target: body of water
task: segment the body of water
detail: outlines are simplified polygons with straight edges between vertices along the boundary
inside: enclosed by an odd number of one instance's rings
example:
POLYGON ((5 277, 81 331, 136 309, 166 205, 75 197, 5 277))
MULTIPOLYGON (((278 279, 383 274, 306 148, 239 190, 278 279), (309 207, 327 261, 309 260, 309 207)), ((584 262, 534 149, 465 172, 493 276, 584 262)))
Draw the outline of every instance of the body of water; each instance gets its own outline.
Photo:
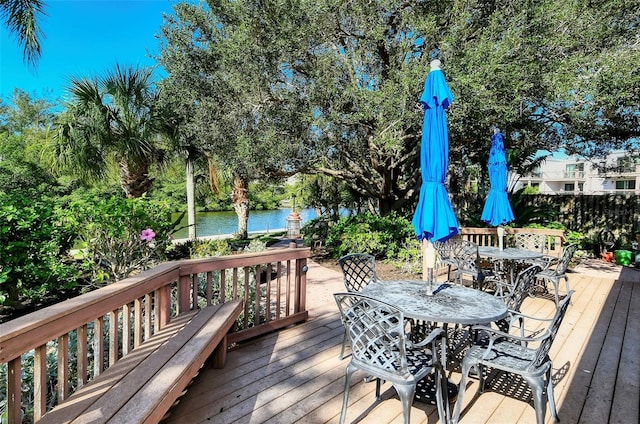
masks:
MULTIPOLYGON (((225 235, 237 233, 238 227, 238 222, 236 213, 232 211, 223 211, 221 212, 200 212, 196 213, 196 235, 199 237, 225 235)), ((286 219, 291 214, 291 209, 285 209, 249 211, 248 232, 272 232, 285 230, 287 224, 286 219)), ((187 219, 186 213, 178 227, 185 227, 173 234, 175 239, 188 238, 187 219)), ((316 217, 317 215, 314 209, 304 209, 299 211, 302 221, 301 225, 305 224, 316 217)), ((178 213, 171 218, 177 219, 178 213)))

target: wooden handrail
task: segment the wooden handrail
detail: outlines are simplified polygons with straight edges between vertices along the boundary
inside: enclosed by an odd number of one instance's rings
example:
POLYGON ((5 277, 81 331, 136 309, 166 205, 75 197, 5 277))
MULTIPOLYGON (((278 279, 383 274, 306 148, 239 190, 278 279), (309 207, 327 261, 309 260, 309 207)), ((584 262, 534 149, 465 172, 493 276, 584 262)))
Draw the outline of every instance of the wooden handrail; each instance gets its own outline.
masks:
POLYGON ((8 422, 14 424, 21 423, 21 409, 32 410, 36 422, 52 404, 46 393, 57 392, 57 402, 66 399, 74 387, 79 387, 104 371, 169 323, 172 318, 183 312, 242 297, 244 301, 244 312, 235 332, 229 336, 229 342, 234 343, 287 326, 307 319, 306 300, 306 280, 307 260, 311 254, 309 248, 288 248, 210 258, 167 262, 131 277, 29 314, 0 325, 0 363, 8 365, 7 392, 8 422), (34 404, 23 407, 20 394, 24 372, 29 372, 34 383, 34 404), (57 387, 52 387, 48 381, 50 364, 57 368, 57 387))

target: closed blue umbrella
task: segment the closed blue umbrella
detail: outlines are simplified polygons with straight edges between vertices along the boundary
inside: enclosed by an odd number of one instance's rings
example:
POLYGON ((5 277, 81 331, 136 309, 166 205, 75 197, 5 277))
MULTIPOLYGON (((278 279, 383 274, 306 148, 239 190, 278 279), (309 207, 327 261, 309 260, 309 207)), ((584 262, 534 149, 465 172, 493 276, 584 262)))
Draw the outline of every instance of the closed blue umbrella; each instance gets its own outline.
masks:
MULTIPOLYGON (((435 60, 430 63, 431 68, 424 85, 424 89, 420 99, 424 112, 420 157, 422 182, 418 204, 412 222, 417 238, 422 241, 423 251, 423 278, 431 283, 433 266, 435 266, 435 252, 431 241, 444 241, 458 234, 459 230, 458 222, 452 207, 445 184, 448 166, 449 144, 446 111, 453 101, 453 96, 447 85, 444 75, 440 68, 440 60, 435 60)), ((429 293, 432 285, 429 284, 429 293)))
POLYGON ((433 60, 431 64, 431 69, 426 79, 420 101, 424 110, 423 127, 420 153, 422 182, 418 204, 412 221, 418 240, 439 241, 444 241, 458 234, 459 226, 445 186, 448 164, 449 145, 446 110, 452 103, 454 98, 448 87, 443 73, 440 68, 440 60, 433 60))
POLYGON ((492 137, 492 141, 488 164, 488 168, 490 184, 490 190, 487 197, 481 217, 481 220, 493 226, 499 226, 512 221, 515 219, 507 194, 507 163, 504 145, 504 138, 502 133, 497 130, 492 137))

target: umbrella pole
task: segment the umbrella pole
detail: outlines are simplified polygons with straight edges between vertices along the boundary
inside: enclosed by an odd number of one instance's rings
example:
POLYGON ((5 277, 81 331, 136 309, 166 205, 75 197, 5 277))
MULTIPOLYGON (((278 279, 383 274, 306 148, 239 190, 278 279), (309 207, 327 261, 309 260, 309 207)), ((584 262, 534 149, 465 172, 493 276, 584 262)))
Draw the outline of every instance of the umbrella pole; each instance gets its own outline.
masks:
POLYGON ((433 281, 433 271, 435 267, 436 261, 436 252, 434 247, 432 243, 427 239, 423 239, 422 244, 423 271, 423 280, 428 282, 427 289, 427 295, 433 295, 433 289, 432 285, 433 281))
POLYGON ((498 240, 499 248, 501 251, 504 249, 504 239, 505 231, 504 227, 498 226, 497 229, 498 240))

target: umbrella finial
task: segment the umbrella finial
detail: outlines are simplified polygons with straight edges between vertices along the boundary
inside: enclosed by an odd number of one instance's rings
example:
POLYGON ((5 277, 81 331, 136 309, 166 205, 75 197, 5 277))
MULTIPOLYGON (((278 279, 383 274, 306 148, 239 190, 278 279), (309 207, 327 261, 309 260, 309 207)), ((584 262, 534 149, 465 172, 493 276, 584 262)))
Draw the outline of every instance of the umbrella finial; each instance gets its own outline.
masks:
POLYGON ((440 70, 441 61, 437 59, 435 59, 430 62, 430 71, 439 70, 440 70))

